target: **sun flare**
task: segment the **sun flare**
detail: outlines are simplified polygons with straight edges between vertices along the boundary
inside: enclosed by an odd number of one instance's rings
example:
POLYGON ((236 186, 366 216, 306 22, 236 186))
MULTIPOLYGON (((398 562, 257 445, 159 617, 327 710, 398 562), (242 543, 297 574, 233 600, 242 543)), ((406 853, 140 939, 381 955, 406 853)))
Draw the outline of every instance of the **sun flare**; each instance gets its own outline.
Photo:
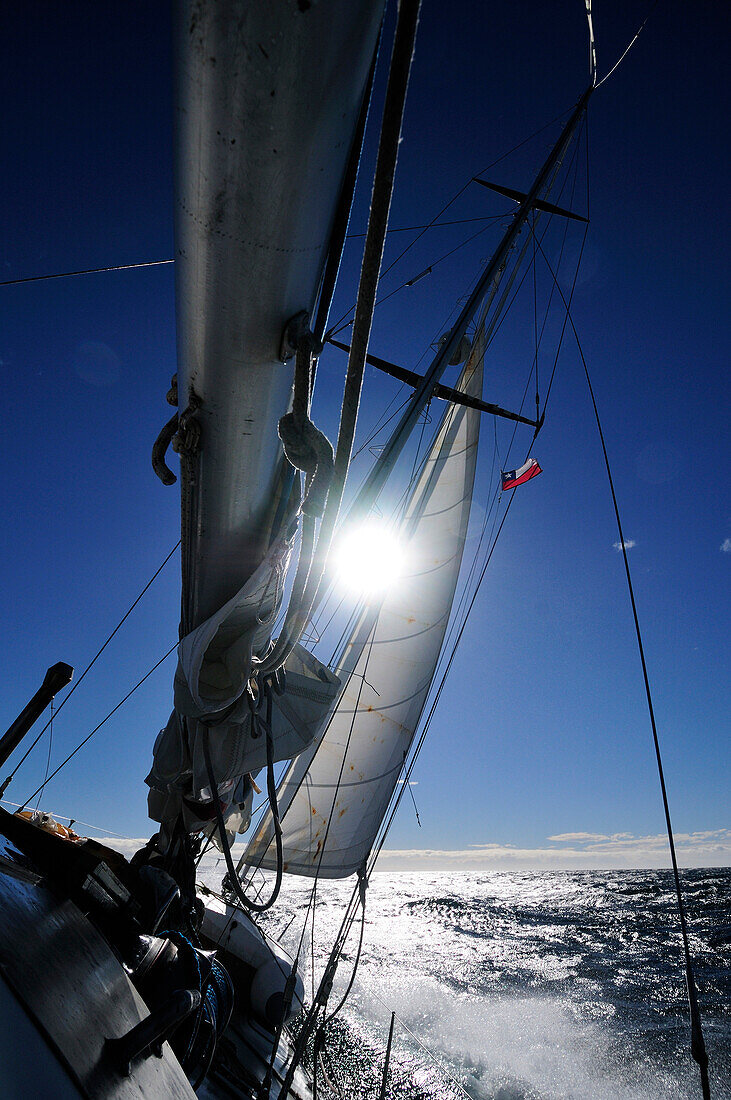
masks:
POLYGON ((333 563, 338 583, 352 592, 365 596, 378 596, 383 594, 403 575, 407 557, 403 543, 398 534, 384 522, 373 519, 345 531, 335 547, 333 563))

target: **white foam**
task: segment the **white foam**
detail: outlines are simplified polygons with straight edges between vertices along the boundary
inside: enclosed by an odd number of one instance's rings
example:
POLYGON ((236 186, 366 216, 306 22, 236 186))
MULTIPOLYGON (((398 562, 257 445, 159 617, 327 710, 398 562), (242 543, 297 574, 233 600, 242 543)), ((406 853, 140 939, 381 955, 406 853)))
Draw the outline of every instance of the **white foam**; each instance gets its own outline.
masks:
MULTIPOLYGON (((383 1042, 384 1028, 392 1010, 443 1063, 446 1070, 480 1100, 659 1100, 686 1100, 695 1092, 647 1061, 638 1049, 633 1050, 614 1026, 610 1006, 601 1020, 578 1020, 570 1005, 557 998, 521 996, 484 998, 464 993, 458 995, 431 977, 418 978, 411 972, 407 980, 370 969, 360 977, 359 988, 350 1007, 350 1018, 356 1027, 368 1021, 374 1043, 383 1042)), ((418 1048, 402 1028, 393 1056, 412 1057, 418 1048)), ((602 1005, 594 1005, 596 1015, 602 1015, 602 1005)))

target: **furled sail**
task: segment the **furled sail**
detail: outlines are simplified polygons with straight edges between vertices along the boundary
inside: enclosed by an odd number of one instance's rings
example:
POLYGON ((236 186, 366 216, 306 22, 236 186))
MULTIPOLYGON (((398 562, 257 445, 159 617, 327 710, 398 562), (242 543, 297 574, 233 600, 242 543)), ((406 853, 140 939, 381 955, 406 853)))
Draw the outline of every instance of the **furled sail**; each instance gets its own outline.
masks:
MULTIPOLYGON (((380 607, 367 607, 350 635, 338 668, 345 685, 325 733, 287 769, 278 791, 282 820, 284 870, 291 873, 338 878, 350 875, 362 866, 372 847, 400 775, 434 675, 450 615, 462 559, 474 480, 480 412, 461 405, 450 405, 409 497, 401 527, 402 538, 407 541, 408 571, 386 594, 380 607)), ((267 813, 246 849, 244 863, 268 869, 276 868, 271 815, 267 813)), ((457 387, 474 397, 481 394, 484 344, 477 338, 457 387)))
MULTIPOLYGON (((148 809, 151 817, 171 831, 179 816, 190 833, 208 828, 203 823, 213 816, 212 793, 203 750, 203 737, 209 740, 209 750, 227 829, 232 832, 248 829, 252 787, 249 776, 267 765, 266 741, 252 717, 247 690, 253 655, 266 651, 273 621, 281 604, 284 577, 292 545, 285 539, 278 539, 247 583, 214 615, 180 640, 175 681, 175 708, 155 743, 149 783, 148 809)), ((294 757, 313 742, 324 727, 340 686, 339 678, 301 647, 297 645, 285 664, 285 688, 272 699, 273 760, 279 761, 294 757)))

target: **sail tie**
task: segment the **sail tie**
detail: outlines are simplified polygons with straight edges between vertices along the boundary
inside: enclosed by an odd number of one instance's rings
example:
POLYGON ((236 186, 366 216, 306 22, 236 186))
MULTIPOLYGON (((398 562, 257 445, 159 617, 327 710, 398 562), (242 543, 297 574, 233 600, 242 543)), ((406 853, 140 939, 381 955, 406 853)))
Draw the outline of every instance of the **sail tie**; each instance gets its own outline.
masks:
POLYGON ((310 417, 310 405, 315 361, 323 348, 309 328, 309 318, 305 312, 294 317, 287 328, 291 331, 296 324, 300 329, 295 338, 296 356, 293 409, 281 418, 278 425, 278 433, 283 445, 285 455, 292 466, 308 475, 307 488, 301 511, 307 516, 322 516, 333 475, 334 453, 330 441, 315 425, 310 417))
POLYGON ((172 485, 177 481, 177 477, 167 465, 165 457, 170 444, 178 429, 178 413, 176 412, 162 428, 153 446, 151 459, 154 472, 165 485, 172 485))
MULTIPOLYGON (((151 458, 154 471, 164 485, 172 485, 177 481, 177 477, 167 465, 166 460, 167 450, 171 444, 175 452, 183 456, 191 455, 197 451, 200 443, 201 427, 196 415, 201 403, 200 398, 191 390, 189 405, 182 414, 177 412, 166 422, 153 445, 151 458)), ((178 406, 177 374, 171 379, 171 386, 166 396, 167 403, 174 407, 178 406)))
MULTIPOLYGON (((172 485, 177 481, 177 477, 167 465, 166 460, 167 451, 178 429, 179 418, 177 410, 174 415, 166 423, 161 430, 153 446, 151 458, 154 471, 164 485, 172 485)), ((167 403, 172 406, 178 408, 177 373, 172 378, 170 388, 166 396, 167 403)))
POLYGON ((293 467, 305 473, 311 478, 301 510, 307 515, 322 516, 333 470, 333 448, 326 436, 314 424, 308 417, 300 426, 295 421, 293 413, 288 413, 279 420, 278 432, 283 445, 285 456, 293 467))
POLYGON ((172 440, 173 450, 181 456, 191 456, 199 449, 201 433, 201 424, 197 417, 197 413, 202 403, 200 398, 191 389, 188 406, 178 417, 178 429, 172 440))

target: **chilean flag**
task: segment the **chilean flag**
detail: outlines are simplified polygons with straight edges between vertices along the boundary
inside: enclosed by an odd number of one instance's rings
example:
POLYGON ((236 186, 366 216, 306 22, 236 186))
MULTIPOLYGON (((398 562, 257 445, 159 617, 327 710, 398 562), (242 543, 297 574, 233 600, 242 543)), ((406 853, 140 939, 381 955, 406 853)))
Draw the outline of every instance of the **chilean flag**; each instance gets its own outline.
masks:
POLYGON ((502 481, 502 491, 513 489, 522 484, 528 481, 542 472, 541 467, 535 459, 529 459, 526 463, 513 471, 501 471, 502 481))

